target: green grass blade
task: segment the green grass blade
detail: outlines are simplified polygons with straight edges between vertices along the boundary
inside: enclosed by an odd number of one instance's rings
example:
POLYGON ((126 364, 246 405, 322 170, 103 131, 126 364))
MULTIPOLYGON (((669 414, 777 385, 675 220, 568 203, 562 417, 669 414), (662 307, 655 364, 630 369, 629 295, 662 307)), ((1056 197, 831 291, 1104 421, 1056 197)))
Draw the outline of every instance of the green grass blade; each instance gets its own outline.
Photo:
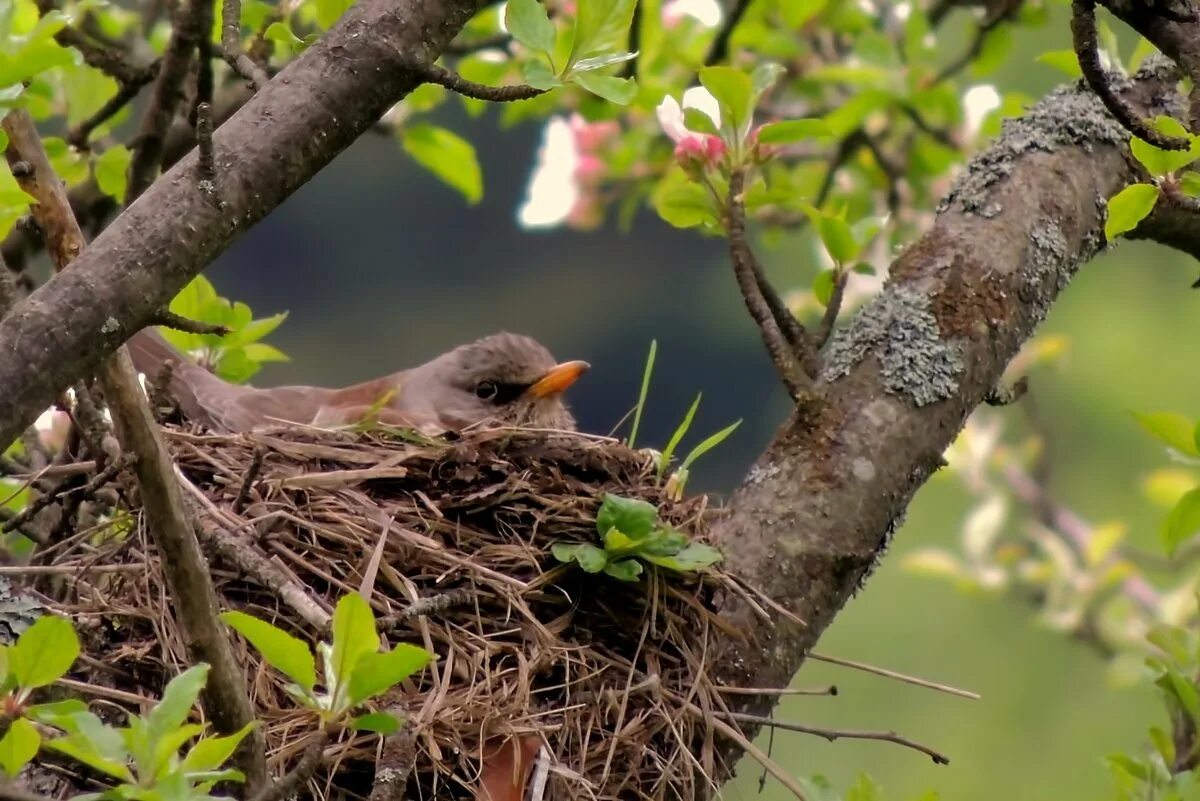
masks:
POLYGON ((698 458, 721 443, 739 427, 742 421, 741 418, 729 426, 717 432, 704 440, 695 447, 684 460, 679 469, 681 471, 687 470, 698 458))
POLYGON ((661 455, 657 471, 657 477, 661 479, 669 465, 671 457, 679 443, 686 434, 689 429, 702 397, 700 392, 687 412, 682 422, 673 434, 661 455))
POLYGON ((628 441, 628 446, 633 449, 638 431, 643 410, 645 404, 656 355, 657 345, 656 340, 652 340, 644 371, 640 392, 628 441))

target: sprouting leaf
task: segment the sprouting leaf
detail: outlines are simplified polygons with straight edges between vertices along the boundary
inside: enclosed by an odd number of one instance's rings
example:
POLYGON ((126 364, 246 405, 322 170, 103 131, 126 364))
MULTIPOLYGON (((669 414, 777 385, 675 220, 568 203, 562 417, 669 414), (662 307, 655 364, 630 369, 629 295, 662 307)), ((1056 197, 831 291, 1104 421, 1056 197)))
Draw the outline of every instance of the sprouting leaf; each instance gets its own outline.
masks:
POLYGON ((703 393, 699 393, 689 408, 683 420, 672 435, 660 456, 656 475, 661 478, 669 465, 672 455, 679 443, 689 430, 703 393))
POLYGON ((256 342, 271 333, 287 319, 287 312, 282 312, 265 318, 255 319, 235 328, 233 332, 223 338, 222 343, 224 347, 231 348, 247 345, 256 342))
POLYGON ((220 614, 221 619, 244 637, 260 652, 267 663, 285 675, 306 691, 312 692, 316 679, 314 658, 310 648, 307 644, 283 630, 267 622, 238 611, 230 611, 220 614))
POLYGON ((608 575, 619 580, 632 582, 637 580, 643 571, 641 563, 632 558, 628 558, 620 560, 607 562, 604 568, 604 572, 608 575))
POLYGON ((1139 424, 1154 437, 1180 453, 1190 456, 1200 456, 1200 451, 1194 435, 1195 426, 1185 415, 1169 412, 1158 412, 1154 413, 1133 413, 1139 424))
POLYGON ((721 119, 729 123, 730 130, 739 136, 743 135, 748 127, 752 110, 753 88, 751 78, 738 69, 722 66, 714 66, 700 69, 699 76, 701 83, 718 102, 721 109, 721 119))
POLYGON ((603 570, 608 560, 606 553, 603 549, 589 543, 567 543, 559 542, 552 545, 552 553, 557 560, 564 563, 575 561, 586 573, 597 573, 603 570))
POLYGON ((1153 209, 1158 197, 1159 191, 1157 187, 1151 184, 1137 183, 1126 187, 1108 201, 1108 215, 1105 225, 1105 238, 1111 241, 1119 235, 1136 227, 1153 209))
POLYGON ((17 718, 10 723, 8 730, 0 741, 0 766, 10 778, 15 778, 28 762, 32 760, 41 746, 41 736, 33 723, 23 718, 17 718))
POLYGON ((823 307, 827 307, 832 297, 833 291, 835 284, 836 271, 832 269, 826 269, 817 274, 812 285, 812 289, 817 300, 823 307))
POLYGON ((62 617, 47 615, 40 618, 22 634, 8 654, 9 670, 21 688, 27 690, 48 685, 65 675, 80 653, 79 639, 71 623, 62 617))
POLYGON ((588 91, 618 105, 628 105, 637 95, 638 88, 636 83, 633 79, 598 74, 593 72, 582 72, 574 75, 574 81, 588 91))
POLYGON ((677 553, 669 556, 645 555, 644 558, 657 565, 679 572, 694 572, 717 563, 723 559, 723 554, 715 548, 706 544, 698 542, 691 542, 677 553))
POLYGON ((423 668, 432 661, 433 655, 425 649, 401 642, 388 652, 375 652, 362 654, 355 664, 349 679, 348 694, 348 704, 353 707, 389 689, 423 668))
POLYGON ((730 425, 707 438, 692 449, 679 468, 680 472, 688 470, 697 459, 720 444, 740 426, 742 420, 740 419, 730 425))
POLYGON ((256 363, 277 362, 285 362, 291 360, 288 356, 277 348, 268 344, 255 342, 244 346, 242 350, 246 357, 256 363))
POLYGON ((355 666, 364 654, 377 652, 380 647, 380 639, 376 631, 374 615, 368 603, 358 593, 349 593, 341 598, 336 606, 332 624, 332 653, 330 663, 334 675, 326 679, 331 686, 336 684, 338 693, 342 692, 351 678, 355 666))
POLYGON ((550 53, 554 48, 557 33, 545 7, 537 0, 507 0, 504 19, 507 29, 518 42, 534 50, 550 53))
MULTIPOLYGON (((1161 149, 1137 137, 1130 137, 1130 149, 1133 155, 1154 178, 1174 172, 1192 163, 1200 154, 1200 139, 1192 139, 1184 130, 1182 133, 1173 135, 1188 138, 1191 142, 1189 148, 1181 151, 1161 149)), ((1171 120, 1166 117, 1160 117, 1159 120, 1171 120)), ((1176 123, 1177 128, 1182 131, 1182 127, 1176 123)))
POLYGON ((1200 530, 1200 487, 1187 492, 1176 504, 1168 515, 1163 525, 1162 538, 1167 550, 1172 553, 1184 541, 1200 530))
POLYGON ((473 205, 479 202, 483 194, 482 174, 474 147, 467 141, 453 132, 428 123, 419 123, 403 129, 402 147, 420 164, 447 184, 461 193, 469 204, 473 205))
POLYGON ((657 508, 644 500, 621 497, 610 493, 606 495, 597 514, 596 523, 597 532, 602 536, 614 527, 636 541, 649 535, 657 520, 657 508))
POLYGON ((765 124, 759 129, 758 141, 763 144, 785 144, 833 136, 829 126, 823 119, 814 118, 808 119, 791 120, 765 124))
POLYGON ((392 714, 384 712, 376 712, 362 715, 353 719, 350 724, 351 728, 360 731, 372 732, 386 735, 399 731, 402 724, 401 720, 392 714))
POLYGON ((123 145, 115 145, 108 148, 94 160, 93 166, 96 182, 101 191, 115 199, 118 204, 124 204, 126 196, 127 182, 127 174, 131 159, 131 152, 123 145))
POLYGON ((234 733, 225 736, 205 737, 199 740, 189 751, 183 761, 182 767, 185 773, 196 773, 216 770, 228 760, 241 742, 258 723, 253 720, 234 733))
POLYGON ((655 528, 651 535, 636 543, 636 551, 638 555, 655 556, 674 556, 688 546, 688 536, 682 532, 669 528, 655 528))

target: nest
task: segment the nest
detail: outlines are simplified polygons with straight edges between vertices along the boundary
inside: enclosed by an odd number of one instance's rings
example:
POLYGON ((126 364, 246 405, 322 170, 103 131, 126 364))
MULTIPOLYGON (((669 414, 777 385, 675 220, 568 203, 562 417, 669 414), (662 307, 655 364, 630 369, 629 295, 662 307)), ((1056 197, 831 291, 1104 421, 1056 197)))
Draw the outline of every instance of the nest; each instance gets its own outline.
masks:
MULTIPOLYGON (((292 430, 223 437, 171 426, 165 432, 194 506, 222 604, 273 622, 310 642, 329 638, 316 624, 342 594, 365 590, 388 643, 411 642, 434 652, 437 661, 387 699, 407 716, 406 744, 389 750, 400 738, 345 731, 327 746, 323 765, 306 787, 313 798, 367 798, 379 765, 409 771, 404 799, 473 798, 485 746, 513 737, 539 737, 546 798, 659 799, 700 797, 724 774, 709 711, 722 703, 703 665, 721 624, 712 610, 721 592, 751 593, 719 569, 693 575, 650 570, 633 584, 558 563, 549 550, 555 541, 596 542, 595 514, 606 492, 645 499, 659 507, 661 518, 695 537, 703 537, 712 515, 703 498, 676 501, 666 497, 648 455, 586 435, 508 430, 478 431, 451 441, 398 440, 375 435, 292 430), (290 584, 270 588, 244 568, 252 560, 267 560, 290 584)), ((136 516, 117 516, 98 530, 81 532, 45 551, 39 561, 79 568, 42 584, 57 611, 78 621, 89 661, 82 679, 93 698, 131 710, 189 664, 153 543, 136 516)), ((285 678, 264 666, 239 637, 236 641, 258 715, 264 721, 269 763, 277 776, 298 760, 315 718, 284 692, 285 678)))

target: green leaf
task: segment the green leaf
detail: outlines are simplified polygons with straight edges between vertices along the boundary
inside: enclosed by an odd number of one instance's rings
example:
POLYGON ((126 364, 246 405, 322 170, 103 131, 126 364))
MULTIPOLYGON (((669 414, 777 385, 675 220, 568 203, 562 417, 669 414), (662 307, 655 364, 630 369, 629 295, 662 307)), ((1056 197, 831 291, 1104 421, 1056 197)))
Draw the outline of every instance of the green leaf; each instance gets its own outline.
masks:
POLYGON ((1194 684, 1178 673, 1175 669, 1168 667, 1164 675, 1155 683, 1176 700, 1181 707, 1193 721, 1200 721, 1200 694, 1194 684))
POLYGON ((349 593, 341 598, 336 606, 332 624, 332 653, 330 663, 333 675, 326 680, 334 695, 340 695, 348 686, 356 664, 363 655, 377 652, 380 647, 380 640, 376 631, 374 615, 368 603, 357 593, 349 593))
POLYGON ((683 420, 674 432, 660 456, 656 475, 661 478, 669 465, 671 457, 679 443, 686 434, 691 425, 703 393, 699 393, 689 408, 683 420))
POLYGON ((1176 754, 1173 738, 1160 728, 1156 727, 1151 727, 1149 731, 1150 738, 1154 744, 1156 749, 1162 757, 1164 762, 1169 765, 1174 763, 1176 754))
POLYGON ((883 801, 883 795, 881 787, 866 774, 859 774, 855 782, 846 792, 845 801, 883 801))
POLYGON ((823 243, 830 256, 839 264, 848 264, 854 261, 861 249, 849 225, 843 218, 822 214, 818 223, 818 232, 823 243))
POLYGON ((96 181, 101 191, 112 197, 121 205, 125 203, 127 184, 127 174, 131 159, 131 153, 123 144, 110 147, 94 160, 93 167, 96 181))
POLYGON ((832 137, 832 132, 824 119, 812 118, 808 119, 792 120, 765 124, 759 129, 758 142, 764 144, 785 144, 814 139, 832 137))
POLYGON ((182 316, 192 319, 203 319, 208 312, 209 307, 218 299, 215 289, 209 280, 204 275, 198 275, 185 286, 172 300, 169 306, 170 310, 182 316))
POLYGON ((624 498, 610 493, 606 495, 597 514, 596 523, 597 532, 602 536, 614 527, 635 540, 644 538, 649 535, 657 521, 658 512, 655 506, 643 500, 624 498))
POLYGON ((316 18, 318 25, 323 29, 328 30, 353 3, 353 0, 315 0, 316 18))
POLYGON ((1108 215, 1105 225, 1105 238, 1111 241, 1117 236, 1136 227, 1152 210, 1158 198, 1159 191, 1157 187, 1151 184, 1137 183, 1126 187, 1108 201, 1108 215))
POLYGON ((387 690, 421 670, 433 660, 433 655, 423 648, 401 642, 388 652, 364 653, 356 662, 349 679, 348 702, 351 708, 387 690))
POLYGON ((714 66, 701 69, 699 75, 701 83, 719 103, 723 120, 728 122, 729 129, 740 137, 744 135, 750 121, 753 98, 753 85, 750 77, 738 69, 722 66, 714 66))
POLYGON ((126 782, 133 782, 133 777, 125 762, 107 758, 93 748, 85 741, 76 737, 49 739, 46 746, 90 767, 104 774, 126 782))
POLYGON ((34 705, 26 708, 26 716, 37 722, 62 728, 59 724, 60 720, 82 712, 87 712, 88 708, 85 703, 77 699, 68 699, 61 701, 34 705))
POLYGON ((817 300, 823 307, 827 307, 831 299, 835 283, 836 272, 832 269, 826 269, 821 272, 815 277, 812 285, 812 289, 817 300))
POLYGON ((629 558, 616 561, 610 561, 604 567, 604 572, 608 575, 619 580, 631 582, 637 581, 643 570, 643 566, 635 559, 629 558))
POLYGON ((202 738, 190 749, 183 761, 182 768, 185 773, 193 773, 213 771, 221 767, 231 756, 241 742, 257 724, 255 720, 230 735, 202 738))
POLYGON ((545 7, 537 0, 507 0, 504 19, 507 29, 518 42, 534 50, 549 53, 554 50, 556 35, 556 31, 545 7))
POLYGON ((6 132, 0 129, 0 150, 3 150, 7 148, 8 141, 8 137, 6 132))
POLYGON ((10 723, 8 730, 0 742, 0 765, 10 778, 15 778, 37 753, 41 744, 41 737, 34 724, 23 718, 17 718, 10 723))
POLYGON ((607 49, 618 40, 626 42, 636 0, 578 0, 576 7, 574 38, 567 62, 568 71, 579 61, 607 49))
POLYGON ((635 58, 639 55, 637 52, 622 52, 603 55, 580 60, 573 65, 571 72, 575 74, 596 70, 608 66, 626 62, 635 58))
POLYGON ((652 201, 657 212, 664 221, 677 228, 685 228, 716 224, 718 220, 711 197, 699 184, 688 182, 673 182, 668 179, 663 181, 652 196, 652 201))
POLYGON ((694 132, 712 135, 718 135, 718 131, 716 125, 711 117, 707 114, 695 108, 689 107, 683 109, 683 114, 684 124, 687 129, 694 132))
POLYGON ((753 97, 756 99, 775 84, 780 77, 786 73, 786 68, 781 64, 774 62, 763 62, 756 66, 750 75, 753 97))
POLYGON ((384 712, 376 712, 362 715, 355 718, 351 721, 350 726, 353 730, 372 732, 387 735, 399 731, 402 724, 401 720, 394 715, 384 712))
POLYGON ((256 342, 271 333, 287 319, 287 312, 282 312, 269 317, 252 320, 245 324, 237 327, 232 333, 223 338, 222 343, 225 347, 232 348, 256 342))
POLYGON ((1163 527, 1162 536, 1164 544, 1169 552, 1173 553, 1180 544, 1200 530, 1200 487, 1188 492, 1177 502, 1168 515, 1163 527))
POLYGON ((1034 60, 1052 67, 1072 78, 1081 78, 1082 74, 1075 51, 1070 49, 1045 51, 1034 60))
POLYGON ((222 620, 248 640, 261 654, 267 663, 285 675, 307 692, 312 692, 316 679, 315 665, 312 652, 308 645, 298 638, 269 623, 238 611, 228 611, 220 615, 222 620))
POLYGON ((644 556, 674 556, 684 549, 688 544, 688 536, 682 532, 669 528, 655 528, 650 536, 637 543, 637 554, 644 556))
POLYGON ((216 374, 221 378, 231 383, 240 384, 245 382, 260 370, 260 365, 249 357, 244 349, 223 352, 215 368, 216 374))
POLYGON ((552 553, 558 561, 564 563, 577 562, 584 571, 590 573, 598 573, 603 569, 608 560, 606 552, 602 549, 589 543, 567 543, 559 542, 552 545, 552 553))
MULTIPOLYGON (((1130 137, 1130 148, 1133 155, 1153 177, 1159 177, 1187 166, 1200 157, 1200 139, 1192 139, 1188 149, 1182 151, 1161 149, 1137 137, 1130 137)), ((1190 135, 1185 132, 1180 135, 1190 139, 1190 135)), ((1164 122, 1164 127, 1175 129, 1164 122)), ((1163 121, 1171 118, 1158 118, 1163 121)))
POLYGON ((642 414, 647 399, 649 386, 656 358, 657 346, 657 341, 652 339, 649 349, 643 372, 638 399, 634 411, 634 415, 630 433, 627 444, 630 449, 634 448, 635 439, 639 429, 642 414))
POLYGON ((161 699, 145 717, 149 739, 154 740, 183 725, 189 715, 206 683, 210 665, 201 662, 173 678, 164 689, 161 699))
POLYGON ((636 96, 639 89, 634 79, 603 75, 592 72, 584 72, 573 75, 574 81, 591 93, 618 105, 628 105, 636 96))
POLYGON ((605 551, 610 555, 630 550, 636 546, 637 542, 616 528, 611 528, 603 535, 604 547, 605 551))
POLYGON ((40 618, 23 633, 9 652, 9 670, 21 688, 27 690, 48 685, 65 675, 80 653, 79 639, 71 623, 60 617, 49 615, 40 618))
POLYGON ((1200 173, 1193 171, 1188 171, 1183 173, 1179 177, 1179 185, 1181 190, 1185 194, 1191 197, 1200 197, 1200 173))
POLYGON ((693 541, 673 556, 644 555, 644 558, 657 565, 679 572, 695 572, 723 560, 723 554, 712 546, 693 541))
POLYGON ((474 148, 469 142, 450 131, 427 123, 420 123, 404 129, 402 142, 403 148, 420 164, 450 186, 461 193, 469 204, 473 205, 479 202, 483 194, 482 174, 474 148))
POLYGON ((741 419, 710 436, 697 445, 688 455, 684 460, 679 469, 681 471, 687 470, 698 458, 721 443, 739 427, 742 421, 741 419))
POLYGON ((1134 412, 1134 416, 1139 424, 1150 434, 1173 449, 1188 456, 1200 456, 1200 444, 1196 440, 1196 426, 1184 415, 1171 412, 1139 413, 1134 412))
POLYGON ((527 84, 537 89, 548 91, 563 85, 561 80, 555 75, 545 63, 539 60, 526 61, 522 66, 522 75, 527 84))
POLYGON ((252 343, 243 347, 243 352, 248 358, 257 363, 276 362, 282 362, 291 361, 289 357, 281 351, 273 346, 262 343, 252 343))

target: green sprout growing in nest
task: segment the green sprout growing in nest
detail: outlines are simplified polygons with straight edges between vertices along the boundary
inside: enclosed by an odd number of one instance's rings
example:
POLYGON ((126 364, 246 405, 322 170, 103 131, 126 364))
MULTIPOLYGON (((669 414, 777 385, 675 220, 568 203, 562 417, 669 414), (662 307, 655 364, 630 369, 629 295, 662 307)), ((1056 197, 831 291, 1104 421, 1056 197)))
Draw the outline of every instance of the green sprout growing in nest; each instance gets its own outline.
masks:
POLYGON ((323 692, 317 690, 316 661, 307 643, 269 623, 239 611, 223 612, 220 617, 259 651, 265 661, 293 681, 285 689, 302 705, 316 712, 324 724, 346 722, 352 729, 388 734, 399 730, 402 721, 387 712, 373 712, 351 717, 353 711, 423 669, 435 657, 425 649, 402 642, 382 653, 374 615, 369 605, 359 594, 350 593, 339 600, 332 619, 332 642, 316 645, 323 664, 323 692))
POLYGON ((590 543, 556 543, 551 547, 555 558, 564 563, 576 562, 585 572, 606 574, 623 581, 637 581, 643 571, 642 561, 678 572, 697 572, 720 561, 723 557, 720 551, 706 544, 690 540, 688 536, 660 520, 655 506, 645 501, 607 494, 597 514, 596 529, 603 543, 603 547, 590 543))

